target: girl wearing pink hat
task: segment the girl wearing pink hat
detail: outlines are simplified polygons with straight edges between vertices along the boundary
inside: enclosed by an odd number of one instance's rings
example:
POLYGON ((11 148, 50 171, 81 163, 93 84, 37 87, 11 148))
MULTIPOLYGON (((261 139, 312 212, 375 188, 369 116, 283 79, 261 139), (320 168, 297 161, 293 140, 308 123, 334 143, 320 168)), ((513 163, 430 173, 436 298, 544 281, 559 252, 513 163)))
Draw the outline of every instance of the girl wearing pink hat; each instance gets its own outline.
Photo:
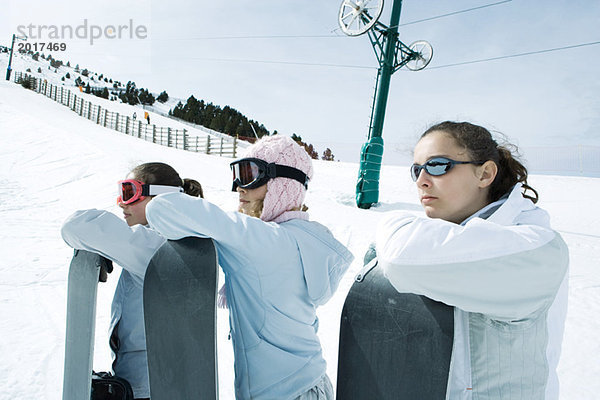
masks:
POLYGON ((226 212, 205 200, 173 193, 158 196, 145 210, 150 226, 169 239, 178 239, 188 236, 209 237, 213 239, 218 250, 219 262, 225 274, 225 285, 235 359, 235 386, 237 399, 263 399, 294 400, 333 399, 333 388, 326 374, 326 365, 317 333, 318 323, 316 308, 330 299, 354 256, 323 226, 309 220, 303 204, 308 184, 313 174, 312 161, 304 149, 288 137, 277 135, 261 139, 250 148, 245 158, 232 163, 233 189, 239 193, 239 212, 226 212))

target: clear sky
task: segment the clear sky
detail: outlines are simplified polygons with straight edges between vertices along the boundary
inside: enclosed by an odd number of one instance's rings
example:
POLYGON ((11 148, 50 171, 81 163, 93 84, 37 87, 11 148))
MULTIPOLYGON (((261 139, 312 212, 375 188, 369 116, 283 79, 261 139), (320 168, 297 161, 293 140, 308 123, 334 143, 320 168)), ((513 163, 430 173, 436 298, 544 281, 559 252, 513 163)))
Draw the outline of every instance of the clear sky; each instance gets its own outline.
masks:
MULTIPOLYGON (((222 106, 227 104, 279 133, 300 135, 305 141, 314 143, 322 153, 327 144, 346 161, 357 160, 361 143, 366 139, 378 64, 367 36, 347 37, 338 29, 337 18, 341 0, 308 2, 292 0, 230 1, 111 1, 89 3, 76 1, 3 1, 0 17, 0 44, 9 45, 12 34, 22 27, 33 26, 31 42, 66 42, 67 50, 52 53, 54 57, 124 81, 130 79, 156 93, 166 90, 170 95, 186 99, 190 94, 222 106), (82 26, 87 19, 87 38, 49 38, 51 28, 43 28, 39 39, 39 26, 82 26), (90 43, 92 24, 104 30, 113 25, 116 29, 90 43), (144 34, 130 39, 130 26, 144 34), (121 29, 121 38, 116 38, 120 24, 129 26, 121 29)), ((521 146, 591 144, 600 146, 600 44, 485 62, 448 66, 452 64, 577 45, 600 41, 600 2, 589 0, 510 1, 494 0, 405 0, 402 5, 400 40, 407 44, 420 39, 431 42, 435 54, 429 67, 419 72, 401 70, 393 74, 383 136, 388 145, 411 144, 428 125, 445 119, 468 120, 501 132, 521 146), (500 4, 414 24, 410 22, 496 3, 500 4)), ((380 21, 387 25, 393 1, 387 0, 380 21)))

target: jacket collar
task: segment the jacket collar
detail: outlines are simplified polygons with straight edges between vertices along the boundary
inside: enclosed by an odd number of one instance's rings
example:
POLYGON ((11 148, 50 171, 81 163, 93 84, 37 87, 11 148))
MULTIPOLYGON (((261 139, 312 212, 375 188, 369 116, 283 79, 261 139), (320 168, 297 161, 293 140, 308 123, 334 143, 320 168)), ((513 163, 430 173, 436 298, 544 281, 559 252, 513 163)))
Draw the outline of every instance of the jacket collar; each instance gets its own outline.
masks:
POLYGON ((484 207, 462 222, 461 225, 465 225, 466 223, 474 218, 481 218, 503 225, 512 224, 515 219, 521 212, 535 208, 534 202, 522 196, 522 183, 518 183, 513 186, 513 188, 498 200, 484 207))

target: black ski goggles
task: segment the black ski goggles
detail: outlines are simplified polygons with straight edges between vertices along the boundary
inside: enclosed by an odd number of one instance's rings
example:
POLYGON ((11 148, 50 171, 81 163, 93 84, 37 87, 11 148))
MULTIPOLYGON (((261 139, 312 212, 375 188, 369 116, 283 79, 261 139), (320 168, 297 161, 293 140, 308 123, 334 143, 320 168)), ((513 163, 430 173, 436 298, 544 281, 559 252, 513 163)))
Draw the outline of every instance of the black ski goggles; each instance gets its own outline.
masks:
POLYGON ((468 161, 457 161, 444 157, 434 157, 429 160, 423 165, 416 164, 412 164, 410 168, 412 180, 416 182, 420 174, 423 169, 431 176, 440 176, 445 174, 449 172, 455 165, 460 164, 474 164, 479 165, 484 164, 480 162, 468 161))
POLYGON ((233 162, 230 165, 233 175, 233 184, 232 191, 236 191, 237 187, 248 189, 253 189, 261 186, 265 184, 271 179, 278 177, 283 177, 293 179, 301 183, 306 189, 309 179, 305 173, 298 169, 283 165, 272 163, 268 163, 263 160, 255 158, 244 158, 233 162))

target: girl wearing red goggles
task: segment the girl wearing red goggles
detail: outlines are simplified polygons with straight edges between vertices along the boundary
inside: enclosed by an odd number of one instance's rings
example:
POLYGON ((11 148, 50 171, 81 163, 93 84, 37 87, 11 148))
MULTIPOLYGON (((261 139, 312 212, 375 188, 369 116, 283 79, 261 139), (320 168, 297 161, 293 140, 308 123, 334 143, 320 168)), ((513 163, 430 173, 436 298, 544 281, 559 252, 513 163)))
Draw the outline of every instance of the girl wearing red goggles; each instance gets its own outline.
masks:
POLYGON ((140 200, 144 200, 148 196, 152 196, 164 193, 175 192, 183 192, 183 187, 160 185, 155 185, 145 184, 139 180, 131 179, 118 181, 118 192, 117 203, 128 204, 132 204, 140 200))
POLYGON ((143 281, 147 266, 154 253, 166 240, 158 233, 148 228, 145 211, 147 205, 155 195, 170 192, 184 192, 189 195, 203 197, 201 185, 196 181, 187 179, 182 180, 177 172, 167 164, 159 163, 147 163, 138 166, 132 170, 127 179, 118 183, 118 205, 123 210, 124 221, 116 215, 106 211, 93 209, 77 211, 63 225, 61 232, 64 240, 73 248, 86 250, 100 254, 121 266, 122 270, 113 301, 110 342, 116 359, 113 364, 114 374, 128 381, 131 385, 136 399, 150 398, 143 313, 143 281))
POLYGON ((147 225, 147 221, 145 215, 145 209, 147 204, 153 196, 163 193, 174 192, 183 192, 183 188, 179 186, 174 186, 147 184, 138 179, 127 179, 118 182, 118 192, 117 203, 123 210, 124 217, 129 226, 133 226, 138 224, 147 225))

